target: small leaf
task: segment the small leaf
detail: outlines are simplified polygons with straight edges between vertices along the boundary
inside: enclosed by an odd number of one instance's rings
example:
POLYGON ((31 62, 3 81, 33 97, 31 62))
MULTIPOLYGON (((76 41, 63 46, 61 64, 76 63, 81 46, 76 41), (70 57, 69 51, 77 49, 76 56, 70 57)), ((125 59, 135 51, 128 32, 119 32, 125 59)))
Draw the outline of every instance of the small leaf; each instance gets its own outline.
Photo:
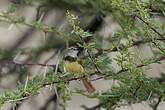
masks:
POLYGON ((88 32, 84 32, 82 36, 83 38, 87 37, 91 37, 92 35, 92 34, 88 32))

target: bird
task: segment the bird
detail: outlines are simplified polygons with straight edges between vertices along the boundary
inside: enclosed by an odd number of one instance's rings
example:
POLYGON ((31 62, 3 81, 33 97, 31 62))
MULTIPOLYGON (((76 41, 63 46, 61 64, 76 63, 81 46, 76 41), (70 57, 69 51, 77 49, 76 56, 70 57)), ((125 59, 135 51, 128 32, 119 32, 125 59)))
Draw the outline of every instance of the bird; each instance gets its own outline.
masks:
POLYGON ((67 49, 64 55, 64 72, 68 72, 72 74, 79 74, 83 77, 81 77, 81 82, 82 80, 83 84, 88 92, 88 93, 92 93, 96 90, 94 86, 92 84, 88 79, 85 74, 85 70, 81 63, 80 62, 78 58, 78 54, 79 52, 78 48, 74 47, 71 47, 67 49))

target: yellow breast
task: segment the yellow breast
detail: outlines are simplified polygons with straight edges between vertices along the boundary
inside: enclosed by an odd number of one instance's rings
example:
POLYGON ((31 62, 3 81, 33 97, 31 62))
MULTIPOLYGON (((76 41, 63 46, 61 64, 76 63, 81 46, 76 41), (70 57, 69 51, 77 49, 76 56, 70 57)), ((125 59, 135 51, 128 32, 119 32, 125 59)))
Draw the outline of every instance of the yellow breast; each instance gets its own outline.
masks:
POLYGON ((71 62, 65 61, 64 66, 66 72, 73 73, 84 73, 84 70, 81 64, 80 65, 77 61, 75 62, 71 62))

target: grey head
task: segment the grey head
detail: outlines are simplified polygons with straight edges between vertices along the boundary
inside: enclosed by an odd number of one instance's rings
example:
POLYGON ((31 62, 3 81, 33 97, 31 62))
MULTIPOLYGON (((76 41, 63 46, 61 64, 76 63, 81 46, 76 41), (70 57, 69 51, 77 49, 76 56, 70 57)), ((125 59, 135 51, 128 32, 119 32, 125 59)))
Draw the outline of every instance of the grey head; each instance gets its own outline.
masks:
POLYGON ((78 54, 79 50, 75 47, 71 47, 69 48, 65 51, 64 58, 65 60, 72 61, 76 61, 78 57, 78 54))

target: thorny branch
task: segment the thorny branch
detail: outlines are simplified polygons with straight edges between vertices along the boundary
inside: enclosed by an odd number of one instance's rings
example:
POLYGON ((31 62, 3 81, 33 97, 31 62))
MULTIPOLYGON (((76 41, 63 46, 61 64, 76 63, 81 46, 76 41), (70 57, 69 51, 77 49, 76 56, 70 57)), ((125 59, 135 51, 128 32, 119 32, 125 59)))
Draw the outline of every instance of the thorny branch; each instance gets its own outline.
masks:
MULTIPOLYGON (((116 52, 117 51, 117 47, 113 47, 115 48, 107 49, 105 49, 101 50, 103 49, 98 49, 98 54, 97 52, 94 56, 96 57, 100 55, 101 54, 103 54, 100 52, 104 51, 109 52, 116 52)), ((141 44, 148 43, 148 42, 152 42, 153 39, 148 40, 144 41, 145 40, 135 41, 133 42, 132 45, 131 44, 128 48, 130 47, 137 46, 141 44)), ((153 40, 160 41, 165 41, 165 38, 157 38, 159 39, 155 39, 153 40)), ((121 50, 123 49, 122 47, 121 50)))
MULTIPOLYGON (((146 63, 148 64, 143 64, 136 66, 136 68, 140 68, 148 65, 154 63, 164 60, 165 60, 165 56, 164 56, 162 57, 161 57, 156 60, 152 62, 146 63)), ((82 77, 72 78, 68 79, 63 82, 66 83, 67 83, 71 81, 78 80, 87 76, 80 76, 82 77)), ((105 74, 102 73, 102 75, 106 75, 104 77, 102 76, 92 80, 90 81, 95 81, 99 79, 101 79, 105 77, 112 76, 108 74, 109 75, 105 74)), ((44 86, 49 85, 57 83, 60 83, 62 81, 54 81, 56 82, 46 83, 42 85, 44 86)), ((100 75, 98 73, 100 72, 97 71, 95 72, 90 74, 90 77, 94 75, 100 75)), ((115 74, 119 74, 123 72, 127 71, 129 70, 124 69, 126 70, 121 70, 115 74)), ((107 73, 109 72, 104 72, 107 73)))
POLYGON ((153 110, 157 110, 158 107, 161 101, 161 97, 159 97, 157 102, 155 106, 154 105, 153 110))
MULTIPOLYGON (((81 79, 82 78, 86 77, 87 76, 82 76, 80 77, 75 77, 62 81, 47 82, 43 84, 42 83, 42 87, 46 87, 45 86, 54 84, 62 82, 67 83, 72 81, 81 79)), ((147 64, 138 65, 137 68, 140 68, 148 65, 162 60, 165 60, 165 57, 161 57, 156 60, 147 64)), ((97 80, 105 78, 103 77, 108 77, 112 75, 110 74, 109 74, 103 73, 105 74, 101 74, 103 75, 95 79, 91 80, 92 81, 96 81, 97 80)), ((98 74, 97 70, 96 72, 90 74, 90 77, 94 75, 98 75, 98 74)), ((41 66, 51 66, 51 67, 55 65, 38 64, 41 66)), ((29 65, 27 66, 37 65, 35 64, 18 64, 19 65, 29 65)), ((118 72, 116 73, 119 74, 128 70, 121 70, 118 72)), ((25 99, 22 99, 25 97, 29 97, 27 95, 25 96, 21 96, 24 97, 21 99, 23 100, 25 99)), ((18 63, 12 62, 11 63, 18 65, 16 64, 18 63)), ((90 109, 88 110, 93 110, 91 109, 90 109)))
MULTIPOLYGON (((99 68, 99 67, 96 63, 91 54, 88 50, 87 48, 87 52, 89 56, 89 57, 91 60, 98 73, 102 73, 99 68)), ((82 42, 86 45, 86 43, 82 37, 80 36, 79 36, 82 42)))
POLYGON ((144 23, 151 29, 156 33, 162 38, 164 38, 163 34, 160 33, 153 27, 146 21, 141 18, 140 16, 136 15, 135 16, 135 17, 142 21, 144 23))
MULTIPOLYGON (((6 62, 10 64, 13 64, 21 66, 32 66, 36 65, 41 66, 45 66, 54 67, 55 65, 46 64, 42 64, 38 63, 37 64, 31 63, 22 63, 24 64, 13 62, 15 61, 3 61, 1 62, 6 62)), ((156 39, 159 40, 163 40, 165 39, 163 35, 163 34, 160 33, 147 22, 140 17, 136 15, 135 17, 136 17, 146 24, 149 27, 156 33, 162 38, 160 39, 156 39)), ((92 57, 92 56, 89 51, 87 51, 89 56, 93 63, 97 71, 94 73, 90 74, 90 76, 100 73, 101 73, 98 66, 97 65, 92 57)), ((49 32, 53 32, 55 31, 54 28, 48 28, 47 26, 43 28, 41 28, 42 31, 47 32, 47 31, 49 32)), ((82 76, 82 77, 67 79, 66 81, 63 81, 66 83, 74 80, 78 80, 86 76, 82 76)), ((101 106, 101 104, 99 104, 91 108, 86 108, 86 110, 95 110, 101 106)), ((93 81, 104 78, 104 77, 109 76, 111 75, 103 74, 103 73, 101 74, 105 76, 101 76, 95 79, 92 79, 92 81, 93 81)), ((54 82, 48 83, 43 84, 43 87, 47 85, 53 84, 56 83, 61 83, 58 81, 54 82)), ((132 45, 132 46, 137 45, 142 43, 144 42, 138 41, 136 43, 135 41, 132 45)), ((138 65, 137 68, 144 67, 142 66, 146 66, 149 64, 140 64, 142 65, 138 65)), ((33 24, 23 23, 23 24, 33 27, 35 26, 33 24)), ((155 61, 160 61, 165 59, 165 57, 160 57, 162 58, 159 58, 155 61)), ((159 99, 157 104, 156 105, 155 107, 156 109, 159 104, 161 100, 162 99, 159 99)), ((117 48, 114 48, 109 51, 117 51, 117 48)), ((128 70, 121 70, 117 73, 120 73, 128 70)), ((15 23, 19 23, 18 21, 14 21, 15 23)), ((156 63, 154 62, 150 62, 150 64, 152 63, 156 63)), ((13 19, 9 19, 7 20, 11 20, 13 19)), ((2 17, 1 14, 0 16, 2 17)), ((149 42, 151 41, 146 41, 149 42)), ((155 108, 154 110, 156 110, 155 108)), ((56 31, 57 33, 57 30, 56 31)))
MULTIPOLYGON (((141 68, 147 66, 147 65, 159 62, 163 60, 165 60, 165 56, 161 56, 163 57, 158 58, 151 62, 144 64, 137 65, 136 68, 141 68)), ((109 72, 104 72, 106 73, 100 75, 103 75, 91 80, 91 81, 100 80, 98 79, 103 79, 103 78, 111 76, 111 74, 105 74, 109 72)), ((128 69, 123 69, 119 71, 115 74, 118 74, 128 71, 128 69)), ((97 72, 95 72, 91 74, 91 76, 97 74, 97 72)))
POLYGON ((11 16, 1 13, 0 14, 0 23, 2 21, 3 22, 16 24, 20 24, 25 25, 31 27, 35 29, 37 29, 46 33, 49 32, 49 33, 54 32, 60 35, 61 36, 65 37, 67 35, 57 29, 56 27, 52 27, 45 24, 40 23, 39 25, 38 22, 30 23, 24 21, 24 18, 15 18, 11 16))
MULTIPOLYGON (((54 64, 49 64, 35 63, 18 63, 13 61, 5 60, 0 60, 0 64, 4 64, 5 63, 10 64, 14 64, 20 66, 44 66, 45 67, 46 66, 54 68, 56 65, 54 64)), ((161 56, 163 57, 160 57, 151 62, 143 64, 138 65, 135 67, 140 68, 146 66, 150 64, 159 62, 160 61, 165 60, 165 56, 161 56)), ((97 71, 95 72, 90 74, 90 75, 94 75, 99 73, 101 72, 97 71)), ((117 73, 119 73, 127 71, 126 69, 125 70, 121 70, 117 73)), ((103 73, 100 75, 105 75, 103 73)), ((74 79, 72 80, 78 80, 76 79, 78 78, 74 79)))

